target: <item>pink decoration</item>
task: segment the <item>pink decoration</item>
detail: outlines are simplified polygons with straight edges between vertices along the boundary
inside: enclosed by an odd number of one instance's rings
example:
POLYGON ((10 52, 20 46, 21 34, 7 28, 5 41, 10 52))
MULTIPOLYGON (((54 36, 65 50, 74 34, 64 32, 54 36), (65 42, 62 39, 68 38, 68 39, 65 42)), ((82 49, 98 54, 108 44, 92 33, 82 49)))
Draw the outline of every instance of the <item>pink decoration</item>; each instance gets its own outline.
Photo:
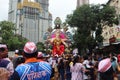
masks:
MULTIPOLYGON (((66 37, 66 36, 61 30, 60 33, 60 37, 61 39, 65 39, 66 37)), ((56 36, 56 31, 54 31, 51 36, 51 38, 55 38, 56 36)))

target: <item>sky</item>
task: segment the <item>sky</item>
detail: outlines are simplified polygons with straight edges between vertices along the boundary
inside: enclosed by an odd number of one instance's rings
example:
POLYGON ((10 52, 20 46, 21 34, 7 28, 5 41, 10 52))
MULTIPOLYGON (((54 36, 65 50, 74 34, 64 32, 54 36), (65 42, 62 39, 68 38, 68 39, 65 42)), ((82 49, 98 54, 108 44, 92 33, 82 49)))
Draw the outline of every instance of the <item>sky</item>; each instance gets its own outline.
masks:
MULTIPOLYGON (((70 14, 75 10, 76 6, 77 0, 49 0, 49 10, 52 15, 53 19, 53 21, 56 17, 60 17, 63 23, 65 21, 67 13, 68 14, 70 14)), ((0 14, 0 21, 7 20, 8 18, 8 12, 9 4, 9 0, 0 0, 0 11, 1 9, 0 14)), ((90 0, 90 4, 102 4, 108 2, 108 0, 90 0)))

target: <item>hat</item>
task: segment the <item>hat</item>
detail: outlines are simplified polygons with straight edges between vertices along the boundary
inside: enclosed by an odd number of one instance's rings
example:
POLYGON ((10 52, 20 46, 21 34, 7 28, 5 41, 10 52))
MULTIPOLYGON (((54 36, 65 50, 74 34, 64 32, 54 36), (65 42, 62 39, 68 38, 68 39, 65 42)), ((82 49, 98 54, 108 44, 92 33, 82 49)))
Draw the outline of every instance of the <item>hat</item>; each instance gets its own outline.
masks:
POLYGON ((24 49, 24 52, 31 54, 36 52, 37 50, 37 48, 34 42, 27 42, 25 45, 23 51, 24 49))
POLYGON ((18 53, 19 51, 20 50, 15 50, 15 53, 18 53))
POLYGON ((5 44, 0 44, 0 48, 7 48, 7 45, 5 44))
POLYGON ((38 52, 38 53, 37 57, 40 58, 44 56, 42 52, 38 52))
POLYGON ((110 58, 106 58, 106 59, 101 60, 98 65, 98 71, 101 72, 106 72, 111 66, 111 62, 110 58))

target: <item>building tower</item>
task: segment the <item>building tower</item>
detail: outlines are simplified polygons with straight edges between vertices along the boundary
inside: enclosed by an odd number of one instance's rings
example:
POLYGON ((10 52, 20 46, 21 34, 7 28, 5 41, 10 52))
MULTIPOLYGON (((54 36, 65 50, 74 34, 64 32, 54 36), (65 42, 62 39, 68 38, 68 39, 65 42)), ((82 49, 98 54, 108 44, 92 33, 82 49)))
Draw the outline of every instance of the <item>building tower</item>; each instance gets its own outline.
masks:
MULTIPOLYGON (((120 14, 120 0, 109 0, 107 4, 114 7, 115 8, 117 16, 119 17, 120 14)), ((119 19, 119 23, 120 23, 120 19, 119 19)), ((120 24, 119 25, 120 25, 120 24)))
MULTIPOLYGON (((52 25, 52 15, 49 11, 49 0, 34 0, 37 2, 41 5, 42 11, 41 16, 43 17, 42 20, 43 18, 42 25, 42 26, 46 26, 44 25, 48 23, 50 28, 52 25)), ((45 32, 44 29, 47 30, 49 28, 43 27, 41 28, 43 33, 45 32)), ((42 35, 43 35, 43 34, 42 33, 42 35)))
POLYGON ((108 0, 107 5, 112 6, 115 8, 116 12, 116 16, 117 18, 118 16, 119 20, 119 24, 117 25, 114 24, 113 27, 110 27, 106 25, 103 27, 102 35, 104 38, 104 39, 103 43, 106 44, 104 43, 109 44, 109 39, 113 37, 113 34, 116 38, 116 42, 120 42, 120 19, 119 17, 120 13, 120 0, 108 0))
MULTIPOLYGON (((46 32, 49 26, 50 27, 52 23, 52 16, 49 12, 48 9, 48 5, 44 5, 44 8, 41 3, 42 3, 42 0, 9 0, 9 7, 8 20, 16 24, 16 27, 17 29, 15 33, 21 35, 23 37, 27 38, 27 39, 36 43, 40 41, 43 41, 43 36, 44 32, 46 32), (45 11, 46 10, 48 11, 45 11)), ((45 3, 49 4, 48 1, 49 0, 43 0, 46 1, 45 3)))
POLYGON ((89 4, 89 0, 77 0, 77 7, 79 7, 85 4, 89 4))

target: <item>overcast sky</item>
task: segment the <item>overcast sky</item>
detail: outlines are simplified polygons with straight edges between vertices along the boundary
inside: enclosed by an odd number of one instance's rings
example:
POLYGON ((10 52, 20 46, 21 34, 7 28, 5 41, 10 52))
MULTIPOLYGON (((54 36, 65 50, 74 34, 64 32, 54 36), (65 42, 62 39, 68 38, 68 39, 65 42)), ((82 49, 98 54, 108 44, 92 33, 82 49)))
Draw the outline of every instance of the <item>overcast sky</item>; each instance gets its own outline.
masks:
MULTIPOLYGON (((52 12, 53 17, 53 21, 56 17, 60 17, 62 19, 62 23, 65 19, 67 14, 69 14, 73 12, 74 9, 75 11, 76 5, 77 0, 49 0, 49 10, 51 14, 52 12)), ((7 20, 8 18, 8 12, 9 0, 0 0, 0 21, 7 20)), ((90 0, 90 4, 98 4, 105 3, 109 0, 90 0)))

